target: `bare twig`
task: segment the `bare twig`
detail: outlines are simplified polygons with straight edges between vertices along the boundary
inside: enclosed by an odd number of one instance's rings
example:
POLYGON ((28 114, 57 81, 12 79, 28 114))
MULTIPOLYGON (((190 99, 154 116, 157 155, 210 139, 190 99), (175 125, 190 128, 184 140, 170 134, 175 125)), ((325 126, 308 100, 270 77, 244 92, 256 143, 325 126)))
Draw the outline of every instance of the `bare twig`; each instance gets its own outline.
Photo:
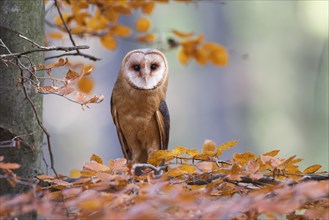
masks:
MULTIPOLYGON (((66 22, 58 5, 58 4, 57 0, 54 0, 54 4, 58 12, 65 29, 73 46, 76 46, 76 44, 74 40, 71 32, 66 22)), ((82 56, 86 58, 88 58, 94 61, 102 60, 99 58, 97 58, 93 56, 86 54, 80 52, 79 48, 78 48, 76 49, 77 53, 69 54, 71 56, 82 56)), ((55 56, 53 57, 48 57, 45 59, 59 58, 55 56)))
MULTIPOLYGON (((66 51, 71 51, 79 49, 89 49, 89 46, 85 45, 80 45, 72 47, 54 46, 48 47, 40 46, 40 48, 30 50, 22 52, 16 53, 2 54, 1 53, 0 58, 17 57, 21 57, 20 56, 32 53, 38 52, 55 51, 63 51, 68 52, 66 51)), ((63 56, 66 56, 66 54, 63 54, 63 56)))
MULTIPOLYGON (((44 126, 41 120, 33 102, 29 96, 27 92, 26 86, 25 85, 23 81, 22 84, 23 92, 31 107, 33 111, 36 118, 37 122, 39 126, 43 131, 46 136, 48 145, 48 149, 50 157, 51 168, 58 179, 58 175, 55 169, 54 160, 54 159, 51 146, 50 135, 46 128, 44 126)), ((22 79, 24 76, 24 68, 23 70, 20 66, 21 75, 22 79)))
POLYGON ((80 53, 76 52, 74 53, 70 53, 62 54, 46 57, 45 56, 45 60, 53 59, 62 57, 67 56, 81 56, 89 59, 93 61, 97 61, 101 60, 101 59, 91 55, 79 52, 80 53))

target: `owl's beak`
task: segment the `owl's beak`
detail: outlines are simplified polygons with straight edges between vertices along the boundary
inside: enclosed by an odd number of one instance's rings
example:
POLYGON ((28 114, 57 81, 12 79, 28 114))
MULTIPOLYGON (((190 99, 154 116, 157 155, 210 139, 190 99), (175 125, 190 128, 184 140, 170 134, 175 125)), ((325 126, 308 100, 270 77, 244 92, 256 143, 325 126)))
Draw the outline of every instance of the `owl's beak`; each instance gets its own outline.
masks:
POLYGON ((140 75, 145 82, 147 82, 148 78, 149 78, 147 73, 145 72, 147 71, 141 71, 140 75))

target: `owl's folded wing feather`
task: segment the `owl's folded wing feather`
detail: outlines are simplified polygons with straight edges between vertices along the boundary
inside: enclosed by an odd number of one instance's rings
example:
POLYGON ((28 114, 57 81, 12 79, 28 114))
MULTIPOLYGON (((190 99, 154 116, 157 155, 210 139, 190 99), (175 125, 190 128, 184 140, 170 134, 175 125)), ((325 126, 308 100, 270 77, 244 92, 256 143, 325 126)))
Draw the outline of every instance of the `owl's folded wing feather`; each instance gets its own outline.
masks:
POLYGON ((159 131, 160 137, 160 149, 163 150, 167 150, 168 148, 169 137, 170 123, 170 117, 168 108, 166 103, 163 99, 160 103, 159 109, 160 110, 156 111, 156 119, 159 131))
POLYGON ((113 99, 111 96, 111 110, 113 121, 116 127, 117 132, 119 139, 122 150, 123 153, 126 159, 131 160, 132 160, 132 154, 129 148, 125 138, 121 129, 120 123, 119 122, 118 115, 116 109, 113 104, 113 99))

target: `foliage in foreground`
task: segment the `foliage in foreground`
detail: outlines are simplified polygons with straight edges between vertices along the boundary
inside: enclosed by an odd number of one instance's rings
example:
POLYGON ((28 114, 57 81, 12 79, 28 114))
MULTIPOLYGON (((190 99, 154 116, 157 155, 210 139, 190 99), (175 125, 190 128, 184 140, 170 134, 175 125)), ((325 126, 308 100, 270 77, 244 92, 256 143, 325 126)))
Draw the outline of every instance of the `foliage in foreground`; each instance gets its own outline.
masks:
POLYGON ((25 184, 32 186, 30 191, 14 196, 9 195, 0 197, 0 217, 14 216, 33 211, 37 212, 39 216, 49 219, 86 218, 109 219, 246 219, 258 218, 275 219, 283 215, 288 219, 329 219, 329 176, 328 172, 318 172, 320 165, 313 165, 301 171, 297 164, 302 160, 294 156, 284 159, 277 157, 279 149, 257 156, 251 152, 241 153, 235 153, 230 160, 224 161, 218 160, 222 152, 236 145, 236 141, 228 142, 217 147, 214 142, 207 140, 203 146, 202 153, 179 146, 171 151, 157 151, 152 155, 147 164, 132 164, 125 159, 110 160, 106 165, 98 155, 92 155, 91 161, 85 162, 82 171, 72 171, 71 177, 61 176, 58 180, 55 176, 41 175, 32 180, 22 180, 11 171, 18 168, 19 164, 5 163, 3 157, 0 158, 0 168, 5 174, 1 178, 7 178, 12 185, 25 184))

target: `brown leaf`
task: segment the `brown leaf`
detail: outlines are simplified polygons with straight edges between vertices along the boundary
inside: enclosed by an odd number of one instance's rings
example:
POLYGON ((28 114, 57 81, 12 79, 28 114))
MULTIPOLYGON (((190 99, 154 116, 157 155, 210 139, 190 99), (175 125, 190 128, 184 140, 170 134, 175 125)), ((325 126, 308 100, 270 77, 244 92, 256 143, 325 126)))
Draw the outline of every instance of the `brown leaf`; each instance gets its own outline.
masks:
POLYGON ((213 167, 213 162, 203 161, 196 164, 196 166, 197 168, 204 172, 207 172, 212 171, 213 167))
POLYGON ((66 78, 65 76, 64 80, 69 81, 71 81, 80 77, 80 74, 79 74, 70 68, 66 74, 66 78))
POLYGON ((109 171, 110 169, 109 167, 102 164, 100 164, 94 161, 89 161, 91 162, 84 162, 84 168, 85 168, 92 171, 99 171, 103 172, 105 171, 109 171))
POLYGON ((44 68, 42 69, 48 69, 64 66, 68 61, 68 59, 66 58, 60 58, 60 59, 52 63, 47 65, 47 66, 44 67, 44 64, 43 66, 44 68))
POLYGON ((93 154, 90 159, 92 161, 94 161, 100 164, 103 164, 103 161, 101 157, 95 154, 93 154))

